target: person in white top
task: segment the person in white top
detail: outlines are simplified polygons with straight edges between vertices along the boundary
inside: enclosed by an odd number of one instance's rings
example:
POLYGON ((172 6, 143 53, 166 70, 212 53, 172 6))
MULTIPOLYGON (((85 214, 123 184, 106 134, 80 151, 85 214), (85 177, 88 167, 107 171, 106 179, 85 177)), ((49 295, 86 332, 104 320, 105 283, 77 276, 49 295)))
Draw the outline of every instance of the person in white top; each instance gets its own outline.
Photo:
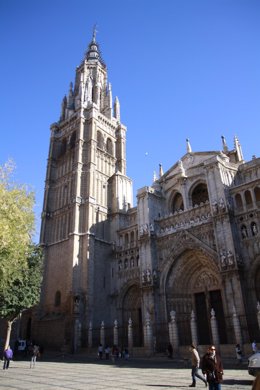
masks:
POLYGON ((253 353, 256 353, 257 351, 257 345, 255 341, 255 339, 252 343, 252 349, 253 353))
POLYGON ((197 352, 196 347, 193 342, 190 347, 191 357, 192 369, 191 373, 192 379, 192 384, 188 386, 191 387, 196 387, 196 377, 203 381, 205 385, 206 388, 207 386, 207 382, 205 378, 206 377, 204 377, 198 373, 198 371, 200 363, 200 359, 198 351, 197 352))

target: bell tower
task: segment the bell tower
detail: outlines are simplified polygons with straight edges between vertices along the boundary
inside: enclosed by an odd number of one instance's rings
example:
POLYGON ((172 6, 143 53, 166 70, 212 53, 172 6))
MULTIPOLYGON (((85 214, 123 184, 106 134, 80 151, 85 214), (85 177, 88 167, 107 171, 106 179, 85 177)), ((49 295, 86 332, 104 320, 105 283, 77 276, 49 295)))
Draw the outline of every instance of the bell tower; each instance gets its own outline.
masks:
POLYGON ((95 321, 95 312, 103 310, 102 304, 97 307, 97 302, 103 299, 96 294, 108 294, 109 285, 101 289, 99 284, 106 279, 106 265, 112 245, 110 215, 114 215, 132 206, 132 182, 126 175, 126 127, 120 122, 120 106, 118 98, 112 99, 112 87, 108 81, 107 68, 102 58, 94 29, 92 38, 81 64, 77 67, 74 85, 70 84, 69 91, 62 101, 60 119, 51 125, 51 133, 45 185, 40 242, 44 249, 45 265, 40 307, 42 340, 49 331, 54 332, 57 339, 57 345, 69 344, 74 349, 80 337, 76 336, 81 328, 87 327, 90 321, 95 321), (60 324, 60 318, 65 320, 60 324))

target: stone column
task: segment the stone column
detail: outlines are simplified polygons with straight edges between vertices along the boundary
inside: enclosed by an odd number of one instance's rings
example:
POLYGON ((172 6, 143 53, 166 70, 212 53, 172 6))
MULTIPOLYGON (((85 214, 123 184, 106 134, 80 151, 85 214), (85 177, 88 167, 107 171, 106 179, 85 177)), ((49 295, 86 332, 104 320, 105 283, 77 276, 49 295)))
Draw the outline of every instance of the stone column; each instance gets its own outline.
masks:
POLYGON ((79 320, 80 319, 75 319, 74 326, 74 346, 73 344, 74 353, 81 345, 81 324, 79 320))
POLYGON ((240 324, 239 319, 237 316, 236 309, 234 305, 233 307, 233 315, 232 319, 233 321, 233 325, 235 337, 236 344, 240 344, 242 347, 242 337, 241 328, 240 324))
POLYGON ((92 348, 92 323, 90 320, 89 324, 88 333, 88 347, 91 348, 92 348))
POLYGON ((113 336, 113 341, 114 345, 118 346, 118 324, 117 320, 114 321, 113 336))
POLYGON ((217 321, 215 316, 215 312, 213 308, 211 310, 211 328, 212 332, 213 344, 217 346, 219 345, 219 336, 218 332, 217 321))
POLYGON ((171 343, 174 351, 178 351, 179 347, 179 341, 178 330, 176 320, 176 313, 175 311, 171 311, 170 313, 171 321, 171 332, 172 334, 171 339, 172 339, 171 343))
POLYGON ((132 322, 131 318, 129 318, 128 325, 128 347, 130 351, 133 347, 133 333, 132 322))
POLYGON ((197 328, 197 324, 194 312, 192 309, 191 316, 191 320, 190 324, 191 328, 192 341, 197 347, 198 343, 197 328))
POLYGON ((148 350, 152 350, 153 342, 152 331, 150 317, 147 313, 146 321, 145 319, 144 332, 144 345, 148 350))
POLYGON ((173 346, 173 334, 172 325, 171 321, 168 323, 169 335, 170 344, 173 346))
POLYGON ((260 302, 257 302, 257 317, 259 328, 260 331, 260 302))
POLYGON ((104 321, 101 322, 100 337, 100 342, 102 345, 104 349, 105 346, 105 330, 104 321))

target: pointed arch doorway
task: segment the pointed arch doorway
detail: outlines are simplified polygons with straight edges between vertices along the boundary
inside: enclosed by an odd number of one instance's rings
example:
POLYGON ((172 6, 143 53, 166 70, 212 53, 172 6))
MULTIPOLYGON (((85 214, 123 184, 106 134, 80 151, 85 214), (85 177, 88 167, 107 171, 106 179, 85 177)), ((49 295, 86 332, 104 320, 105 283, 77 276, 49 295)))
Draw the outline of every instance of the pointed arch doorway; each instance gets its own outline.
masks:
POLYGON ((211 309, 214 309, 217 320, 220 339, 220 343, 226 343, 226 329, 224 311, 222 300, 221 281, 219 271, 213 259, 208 256, 199 249, 185 250, 177 259, 173 259, 172 266, 169 271, 166 283, 166 305, 168 315, 172 309, 176 312, 176 319, 178 327, 180 343, 182 345, 189 345, 192 341, 190 325, 192 309, 196 317, 198 341, 200 345, 211 344, 212 338, 210 320, 211 309))
POLYGON ((131 317, 133 329, 133 347, 141 347, 143 344, 143 336, 142 313, 142 308, 141 291, 139 287, 133 284, 127 291, 124 297, 123 302, 123 308, 122 312, 123 322, 123 345, 127 345, 128 341, 128 322, 131 317))

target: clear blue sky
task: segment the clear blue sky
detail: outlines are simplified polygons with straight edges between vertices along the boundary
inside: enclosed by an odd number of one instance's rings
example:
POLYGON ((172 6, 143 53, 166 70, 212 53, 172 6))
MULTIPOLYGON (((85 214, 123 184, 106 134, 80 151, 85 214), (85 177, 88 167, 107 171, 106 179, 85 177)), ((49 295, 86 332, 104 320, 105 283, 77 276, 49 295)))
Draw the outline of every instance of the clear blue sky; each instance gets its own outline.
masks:
POLYGON ((245 160, 250 160, 253 154, 259 157, 260 123, 260 0, 72 0, 0 0, 0 6, 1 102, 0 106, 1 126, 0 165, 11 156, 17 164, 16 177, 19 182, 29 184, 36 193, 37 232, 39 232, 50 131, 50 124, 58 120, 62 98, 68 91, 70 81, 74 81, 75 69, 80 63, 92 35, 93 25, 97 22, 97 37, 112 85, 113 97, 118 96, 121 104, 121 120, 127 127, 127 174, 134 180, 134 198, 139 187, 152 184, 153 170, 158 171, 158 164, 162 163, 165 172, 186 153, 185 138, 189 138, 193 151, 221 150, 221 135, 225 136, 229 147, 233 148, 233 139, 236 134, 242 145, 245 160))

